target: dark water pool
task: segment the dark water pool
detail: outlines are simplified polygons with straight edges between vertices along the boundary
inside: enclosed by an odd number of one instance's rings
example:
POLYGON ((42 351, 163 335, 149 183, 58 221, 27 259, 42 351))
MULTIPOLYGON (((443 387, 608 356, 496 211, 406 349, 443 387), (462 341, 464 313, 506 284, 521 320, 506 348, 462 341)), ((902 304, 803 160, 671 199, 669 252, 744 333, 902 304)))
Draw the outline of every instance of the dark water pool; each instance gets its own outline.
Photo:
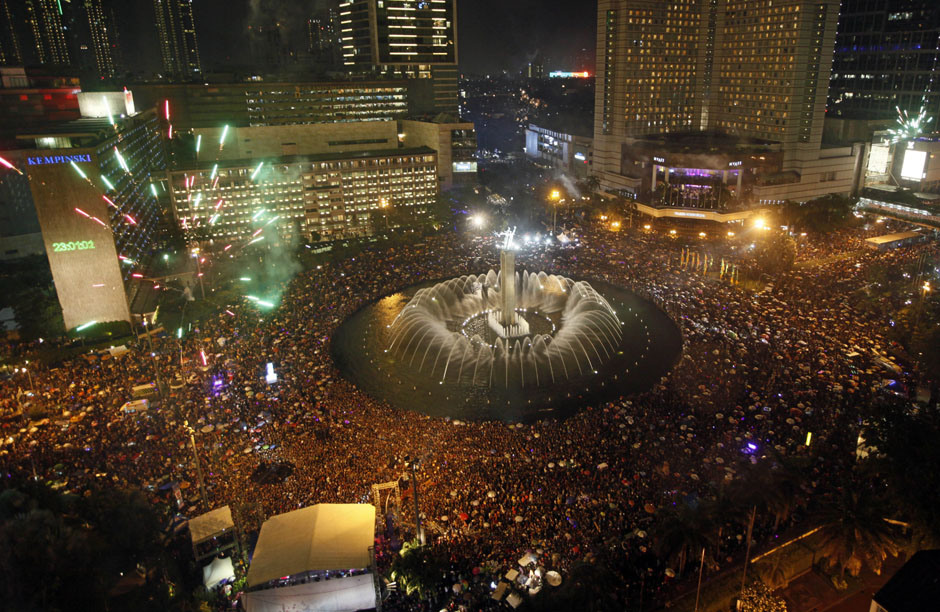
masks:
POLYGON ((542 387, 529 386, 515 389, 443 383, 420 373, 385 350, 389 343, 389 325, 418 289, 433 285, 436 281, 413 286, 385 297, 363 308, 344 322, 332 337, 332 352, 338 367, 345 377, 371 396, 384 400, 397 409, 415 411, 433 416, 467 420, 531 421, 541 418, 564 418, 587 404, 650 389, 675 363, 681 349, 681 334, 674 322, 652 303, 627 290, 602 282, 590 281, 591 285, 604 296, 624 323, 622 340, 616 355, 594 373, 574 380, 542 387))

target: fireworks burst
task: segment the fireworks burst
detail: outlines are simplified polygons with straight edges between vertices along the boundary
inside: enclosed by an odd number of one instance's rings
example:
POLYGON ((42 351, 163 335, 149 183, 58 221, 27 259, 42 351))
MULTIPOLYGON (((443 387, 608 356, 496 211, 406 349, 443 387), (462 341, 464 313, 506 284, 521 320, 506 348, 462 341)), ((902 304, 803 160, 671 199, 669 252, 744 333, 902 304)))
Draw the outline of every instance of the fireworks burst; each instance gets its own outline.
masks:
POLYGON ((911 116, 907 111, 903 111, 898 107, 896 107, 898 113, 897 124, 897 128, 887 130, 891 136, 891 144, 903 141, 913 140, 922 134, 926 126, 933 119, 927 116, 925 110, 922 106, 917 115, 911 116))

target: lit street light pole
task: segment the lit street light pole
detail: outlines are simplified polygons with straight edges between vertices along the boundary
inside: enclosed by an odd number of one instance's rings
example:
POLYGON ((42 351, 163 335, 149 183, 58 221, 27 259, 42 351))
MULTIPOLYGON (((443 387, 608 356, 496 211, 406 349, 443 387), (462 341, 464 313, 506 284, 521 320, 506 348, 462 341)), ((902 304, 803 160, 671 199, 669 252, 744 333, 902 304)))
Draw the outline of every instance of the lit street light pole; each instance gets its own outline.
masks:
POLYGON ((416 537, 421 545, 426 544, 423 530, 421 526, 418 492, 418 484, 415 472, 415 466, 420 460, 411 461, 407 455, 405 458, 406 464, 410 471, 413 490, 416 524, 416 537))
POLYGON ((205 511, 209 511, 210 508, 206 491, 201 465, 196 448, 194 435, 195 431, 185 420, 184 425, 190 436, 193 454, 201 495, 204 505, 205 511))
POLYGON ((558 189, 553 189, 549 196, 553 203, 553 223, 552 236, 556 235, 556 228, 557 206, 558 201, 560 198, 560 193, 558 189))
POLYGON ((147 338, 154 370, 158 394, 162 401, 163 397, 163 387, 160 375, 160 371, 157 362, 152 342, 152 336, 147 323, 146 317, 145 315, 142 322, 146 332, 147 338))
POLYGON ((379 201, 379 206, 383 211, 383 215, 385 220, 386 230, 389 230, 389 225, 387 213, 387 209, 389 205, 389 200, 385 197, 381 197, 379 201))
MULTIPOLYGON (((29 369, 28 369, 25 364, 22 368, 22 371, 26 372, 28 377, 31 392, 35 393, 35 391, 33 383, 29 369)), ((28 361, 24 362, 28 365, 28 361)), ((19 369, 15 370, 19 372, 19 369)))

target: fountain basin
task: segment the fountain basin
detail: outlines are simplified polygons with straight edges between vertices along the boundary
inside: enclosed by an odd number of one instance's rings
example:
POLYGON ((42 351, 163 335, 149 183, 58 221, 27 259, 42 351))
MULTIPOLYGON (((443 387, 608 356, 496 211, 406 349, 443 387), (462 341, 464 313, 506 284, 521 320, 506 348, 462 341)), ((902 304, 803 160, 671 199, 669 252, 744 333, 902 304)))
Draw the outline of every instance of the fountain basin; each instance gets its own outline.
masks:
MULTIPOLYGON (((554 382, 546 383, 539 374, 538 386, 534 370, 529 370, 526 384, 505 384, 505 367, 501 386, 497 377, 484 381, 479 367, 474 375, 467 361, 462 371, 452 357, 446 378, 442 375, 447 357, 441 356, 433 370, 431 364, 440 348, 426 347, 427 356, 423 370, 414 367, 424 355, 412 357, 413 349, 400 353, 391 348, 396 328, 393 324, 420 291, 432 288, 440 282, 423 283, 389 295, 364 307, 345 321, 333 335, 331 347, 336 364, 343 375, 367 393, 398 408, 466 420, 488 420, 523 421, 570 414, 586 404, 648 389, 672 367, 681 349, 681 338, 677 327, 666 314, 650 302, 627 290, 593 280, 589 283, 606 301, 622 325, 620 338, 610 351, 612 357, 594 369, 588 369, 582 353, 583 372, 569 378, 557 376, 554 382)), ((553 325, 560 327, 563 301, 554 312, 535 311, 523 305, 526 293, 520 292, 519 309, 530 324, 532 333, 551 334, 553 325)), ((474 333, 462 331, 462 327, 478 319, 477 330, 488 327, 478 314, 478 305, 473 305, 452 325, 443 324, 444 331, 455 333, 469 342, 474 333)), ((465 278, 442 281, 473 294, 473 280, 465 278)), ((445 303, 429 299, 441 297, 441 293, 425 293, 425 299, 434 308, 445 308, 445 303)), ((498 296, 487 293, 493 309, 498 308, 498 296)), ((489 287, 497 287, 498 279, 491 272, 489 287)), ((535 276, 545 288, 548 277, 535 276)), ((562 369, 556 356, 549 363, 562 369)))

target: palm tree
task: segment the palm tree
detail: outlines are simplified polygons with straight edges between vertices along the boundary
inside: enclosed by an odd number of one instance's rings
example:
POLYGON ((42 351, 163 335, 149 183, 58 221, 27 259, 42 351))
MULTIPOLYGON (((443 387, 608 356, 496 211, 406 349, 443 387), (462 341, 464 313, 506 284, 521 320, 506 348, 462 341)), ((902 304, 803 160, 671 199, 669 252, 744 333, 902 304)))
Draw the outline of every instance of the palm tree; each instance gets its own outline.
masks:
POLYGON ((693 504, 683 502, 677 506, 668 508, 658 514, 654 540, 657 553, 663 558, 678 563, 678 574, 682 573, 689 556, 697 554, 701 549, 710 547, 714 539, 715 529, 707 506, 699 501, 693 504))
POLYGON ((749 465, 732 485, 735 494, 745 506, 761 509, 774 517, 773 529, 776 530, 792 513, 801 500, 802 492, 801 486, 804 479, 805 462, 788 458, 773 453, 772 456, 749 465))
POLYGON ((896 527, 884 519, 889 515, 884 498, 869 486, 863 488, 859 482, 853 482, 844 488, 824 506, 818 517, 822 525, 821 532, 820 552, 830 567, 838 567, 843 576, 846 570, 856 577, 863 566, 867 566, 877 574, 881 572, 882 564, 888 555, 896 556, 901 548, 896 527))
POLYGON ((416 539, 412 541, 405 542, 398 556, 393 560, 391 568, 391 577, 398 582, 399 590, 409 595, 416 595, 421 598, 428 598, 434 593, 441 575, 440 569, 441 565, 440 561, 433 553, 430 547, 420 545, 416 539))
POLYGON ((707 511, 717 527, 716 542, 716 560, 720 563, 721 553, 721 541, 724 529, 742 519, 745 513, 743 505, 731 486, 723 484, 715 485, 706 501, 707 511))

